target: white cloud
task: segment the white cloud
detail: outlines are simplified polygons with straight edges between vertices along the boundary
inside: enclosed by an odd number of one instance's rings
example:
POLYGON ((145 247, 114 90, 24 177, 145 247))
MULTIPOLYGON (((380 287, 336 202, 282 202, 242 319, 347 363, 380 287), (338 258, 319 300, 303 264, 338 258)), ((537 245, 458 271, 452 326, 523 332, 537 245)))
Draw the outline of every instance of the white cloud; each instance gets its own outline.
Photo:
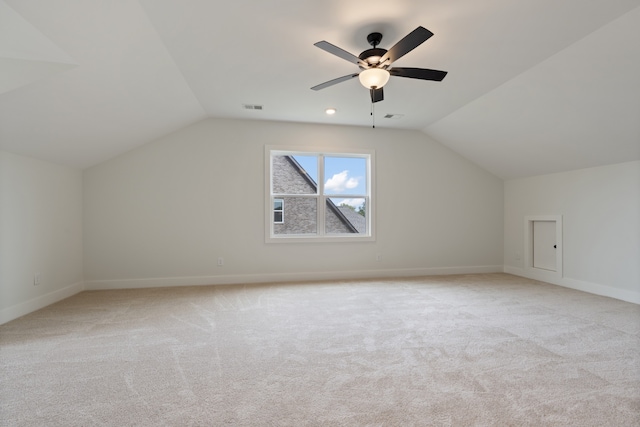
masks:
POLYGON ((343 192, 347 189, 352 189, 358 186, 359 182, 359 178, 349 177, 348 174, 348 170, 345 170, 335 175, 326 181, 325 186, 325 191, 332 193, 338 193, 343 192))

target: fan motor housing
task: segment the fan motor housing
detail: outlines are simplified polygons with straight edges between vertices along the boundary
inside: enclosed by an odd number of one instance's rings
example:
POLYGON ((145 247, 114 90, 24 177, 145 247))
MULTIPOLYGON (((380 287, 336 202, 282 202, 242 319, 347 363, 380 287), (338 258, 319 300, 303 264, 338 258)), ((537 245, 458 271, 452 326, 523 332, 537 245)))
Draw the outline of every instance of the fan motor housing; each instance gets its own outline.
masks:
POLYGON ((386 49, 378 48, 374 48, 363 51, 359 56, 359 59, 363 60, 372 66, 378 65, 380 59, 387 51, 386 49))

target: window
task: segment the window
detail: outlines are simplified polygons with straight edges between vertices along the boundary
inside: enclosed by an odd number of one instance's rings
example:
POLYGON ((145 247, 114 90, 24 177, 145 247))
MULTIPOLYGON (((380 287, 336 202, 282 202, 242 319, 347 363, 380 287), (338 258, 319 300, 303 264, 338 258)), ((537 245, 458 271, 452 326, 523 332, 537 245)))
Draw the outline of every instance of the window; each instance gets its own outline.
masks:
POLYGON ((370 151, 335 151, 329 152, 294 150, 266 147, 265 152, 266 170, 266 204, 267 208, 266 237, 267 242, 298 241, 352 241, 373 240, 372 223, 372 168, 374 152, 370 151), (286 222, 284 218, 284 205, 287 209, 286 222))
POLYGON ((273 222, 279 224, 284 223, 284 199, 274 199, 273 204, 273 222))

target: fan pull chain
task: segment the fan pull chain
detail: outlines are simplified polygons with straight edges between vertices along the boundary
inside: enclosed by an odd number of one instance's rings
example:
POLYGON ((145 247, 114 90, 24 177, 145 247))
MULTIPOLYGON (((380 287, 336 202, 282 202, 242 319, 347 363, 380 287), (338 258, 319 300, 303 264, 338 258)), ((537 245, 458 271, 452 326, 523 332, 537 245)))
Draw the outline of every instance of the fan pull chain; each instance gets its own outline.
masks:
POLYGON ((373 101, 371 103, 371 108, 372 124, 372 128, 376 129, 375 128, 375 113, 374 115, 375 109, 375 105, 373 101))

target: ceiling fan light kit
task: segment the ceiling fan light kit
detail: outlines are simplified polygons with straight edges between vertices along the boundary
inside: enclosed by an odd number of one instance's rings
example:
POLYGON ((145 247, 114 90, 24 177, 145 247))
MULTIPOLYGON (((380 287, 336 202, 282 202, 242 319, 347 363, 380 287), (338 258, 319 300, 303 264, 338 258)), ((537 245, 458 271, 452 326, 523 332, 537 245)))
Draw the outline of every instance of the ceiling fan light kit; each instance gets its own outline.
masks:
POLYGON ((314 45, 336 56, 358 65, 362 71, 337 78, 310 88, 316 91, 358 77, 362 85, 370 90, 371 102, 375 103, 384 100, 383 87, 391 76, 437 81, 443 80, 447 73, 446 71, 416 68, 391 68, 393 62, 405 55, 431 37, 434 34, 425 28, 420 26, 396 43, 391 49, 387 50, 377 47, 382 39, 382 34, 377 32, 371 33, 367 36, 367 40, 373 48, 363 51, 358 57, 326 41, 317 42, 314 45))
POLYGON ((371 68, 361 71, 358 77, 359 77, 360 82, 365 88, 370 89, 378 89, 383 87, 388 81, 390 77, 390 73, 386 70, 381 68, 371 68))

